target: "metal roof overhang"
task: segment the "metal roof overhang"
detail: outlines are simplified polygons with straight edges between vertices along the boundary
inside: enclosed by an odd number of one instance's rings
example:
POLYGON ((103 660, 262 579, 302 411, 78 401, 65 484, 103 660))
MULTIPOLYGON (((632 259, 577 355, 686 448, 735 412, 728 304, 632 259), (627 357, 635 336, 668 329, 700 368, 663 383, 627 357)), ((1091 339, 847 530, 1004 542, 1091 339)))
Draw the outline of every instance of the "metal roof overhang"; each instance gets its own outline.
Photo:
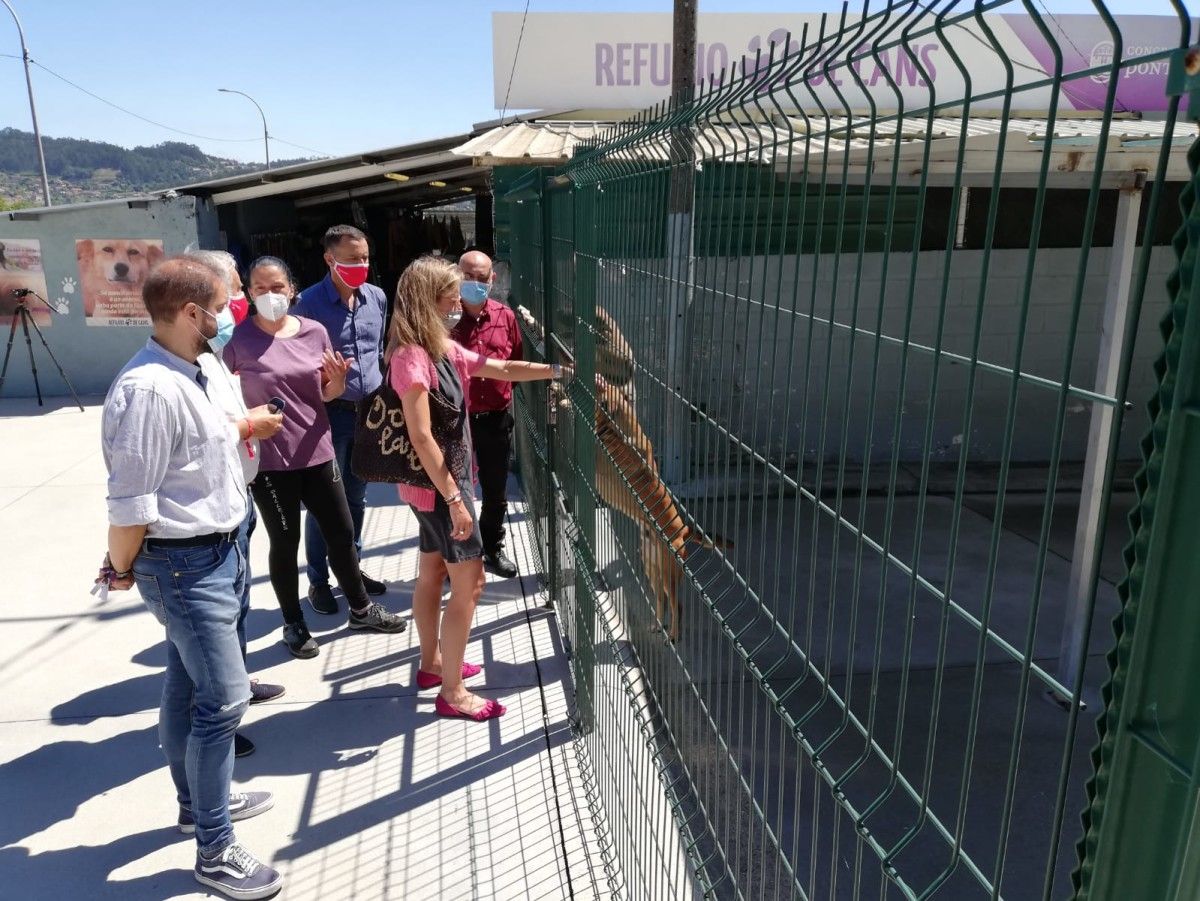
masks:
POLYGON ((536 121, 517 121, 492 127, 453 150, 454 154, 472 159, 477 166, 509 165, 562 165, 570 160, 577 145, 582 141, 593 139, 610 129, 614 123, 610 120, 540 120, 536 121))
POLYGON ((299 208, 362 198, 372 203, 397 202, 420 204, 462 199, 465 193, 487 188, 487 170, 463 164, 465 160, 449 151, 471 135, 457 135, 446 138, 245 175, 194 184, 177 189, 181 193, 207 196, 217 206, 257 199, 276 197, 292 199, 299 208), (388 177, 403 175, 403 180, 388 177))
MULTIPOLYGON (((1145 178, 1155 176, 1162 143, 1170 141, 1166 181, 1188 181, 1187 150, 1198 136, 1195 124, 1179 123, 1168 137, 1163 121, 1113 116, 1105 136, 1101 117, 1082 115, 1062 116, 1051 125, 1044 116, 1022 115, 1003 120, 994 116, 968 117, 907 118, 897 126, 896 117, 883 117, 873 125, 867 118, 808 117, 761 119, 707 119, 692 128, 698 163, 740 163, 773 167, 782 179, 819 180, 823 172, 849 184, 889 184, 894 172, 897 185, 991 187, 998 174, 1001 187, 1037 187, 1044 156, 1048 153, 1047 187, 1087 189, 1093 184, 1102 135, 1105 139, 1100 186, 1110 188, 1132 187, 1145 178)), ((563 164, 573 157, 579 143, 601 139, 611 123, 533 121, 498 126, 453 150, 474 159, 477 165, 563 164)), ((672 154, 669 130, 638 132, 617 133, 617 145, 594 162, 654 162, 669 164, 672 154)))
POLYGON ((838 129, 836 139, 831 128, 826 150, 825 135, 809 135, 808 142, 791 140, 792 153, 780 144, 772 160, 779 176, 801 180, 817 178, 821 155, 828 155, 828 167, 841 178, 844 170, 848 184, 890 184, 893 178, 901 186, 990 188, 996 183, 1005 188, 1037 188, 1045 167, 1047 188, 1087 189, 1098 182, 1100 188, 1131 189, 1156 176, 1162 146, 1170 143, 1164 181, 1177 182, 1190 180, 1186 154, 1197 137, 1196 125, 1180 122, 1169 136, 1162 121, 1112 121, 1105 135, 1100 118, 1059 121, 1051 134, 1044 119, 937 120, 933 133, 926 138, 924 122, 905 122, 898 139, 894 123, 875 135, 874 146, 858 128, 838 129))

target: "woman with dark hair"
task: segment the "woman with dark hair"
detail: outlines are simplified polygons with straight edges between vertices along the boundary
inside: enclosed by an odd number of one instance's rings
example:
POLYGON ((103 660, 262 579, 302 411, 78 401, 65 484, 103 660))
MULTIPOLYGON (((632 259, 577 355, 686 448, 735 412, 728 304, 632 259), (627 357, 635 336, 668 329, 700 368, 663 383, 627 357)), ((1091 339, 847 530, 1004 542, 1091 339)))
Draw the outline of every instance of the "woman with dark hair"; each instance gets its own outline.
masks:
POLYGON ((249 294, 255 313, 238 327, 224 352, 225 363, 240 376, 243 393, 250 405, 269 404, 275 397, 284 401, 282 432, 261 444, 259 473, 251 488, 270 541, 269 564, 271 582, 284 618, 283 640, 295 657, 315 657, 319 650, 306 625, 299 598, 298 558, 301 504, 316 518, 328 544, 330 563, 350 604, 349 627, 389 633, 404 631, 407 622, 370 600, 362 583, 350 512, 336 463, 325 404, 343 393, 349 361, 331 349, 327 333, 319 324, 287 313, 295 295, 294 281, 286 262, 270 256, 257 259, 248 272, 249 294))
POLYGON ((449 330, 461 315, 460 294, 461 271, 441 258, 425 257, 412 262, 399 279, 387 345, 390 384, 400 397, 411 444, 434 489, 398 485, 400 498, 412 507, 419 524, 419 568, 413 596, 413 615, 420 641, 421 659, 416 681, 419 689, 442 687, 434 705, 438 714, 482 721, 503 715, 505 706, 467 691, 463 680, 478 673, 481 667, 463 661, 475 608, 484 584, 481 537, 474 508, 470 462, 472 457, 464 389, 472 375, 514 382, 559 378, 560 366, 513 360, 492 360, 464 348, 449 339, 449 330), (444 615, 441 608, 442 585, 449 575, 452 590, 444 615))

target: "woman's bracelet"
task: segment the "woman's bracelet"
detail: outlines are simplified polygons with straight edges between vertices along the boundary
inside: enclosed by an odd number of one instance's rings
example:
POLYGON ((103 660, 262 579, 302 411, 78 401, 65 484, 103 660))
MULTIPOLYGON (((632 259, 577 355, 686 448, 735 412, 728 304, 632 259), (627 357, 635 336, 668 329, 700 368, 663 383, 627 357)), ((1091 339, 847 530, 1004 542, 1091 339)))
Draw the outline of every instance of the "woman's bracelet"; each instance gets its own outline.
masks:
POLYGON ((247 428, 247 433, 244 440, 248 440, 254 437, 254 430, 252 422, 247 418, 243 418, 241 421, 245 423, 247 428))
POLYGON ((455 503, 462 502, 462 498, 461 493, 456 493, 443 499, 447 506, 449 506, 455 503))

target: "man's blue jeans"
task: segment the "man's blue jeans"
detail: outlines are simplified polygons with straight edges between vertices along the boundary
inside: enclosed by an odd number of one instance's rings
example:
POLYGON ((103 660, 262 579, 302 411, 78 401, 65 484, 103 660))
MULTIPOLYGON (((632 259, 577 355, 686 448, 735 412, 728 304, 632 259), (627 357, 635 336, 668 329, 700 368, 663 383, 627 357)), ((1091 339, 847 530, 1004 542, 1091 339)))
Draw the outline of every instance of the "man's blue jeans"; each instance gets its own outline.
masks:
POLYGON ((228 542, 198 547, 164 547, 147 540, 134 563, 134 576, 144 602, 167 631, 167 665, 160 711, 159 736, 181 806, 192 810, 199 849, 208 854, 221 850, 235 840, 227 803, 234 760, 233 735, 249 703, 250 688, 238 636, 244 563, 237 543, 228 542))
MULTIPOLYGON (((327 406, 336 461, 353 522, 356 553, 361 561, 362 545, 361 537, 365 513, 365 499, 367 484, 352 473, 350 464, 357 416, 353 410, 327 406)), ((306 573, 310 585, 328 584, 329 574, 326 543, 315 518, 307 513, 305 523, 305 548, 307 564, 306 573)))

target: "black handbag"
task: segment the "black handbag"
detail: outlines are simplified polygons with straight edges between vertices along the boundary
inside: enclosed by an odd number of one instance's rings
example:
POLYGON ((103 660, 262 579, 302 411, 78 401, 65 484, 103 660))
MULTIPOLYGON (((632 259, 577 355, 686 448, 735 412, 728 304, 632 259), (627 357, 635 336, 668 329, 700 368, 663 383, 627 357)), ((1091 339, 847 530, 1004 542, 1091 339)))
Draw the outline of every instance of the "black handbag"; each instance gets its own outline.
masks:
MULTIPOLYGON (((399 483, 432 490, 437 490, 424 469, 410 439, 400 397, 390 384, 389 371, 385 366, 382 385, 359 403, 351 461, 353 473, 365 482, 399 483)), ((454 406, 437 389, 428 392, 431 420, 431 432, 457 484, 463 483, 468 475, 469 453, 464 441, 465 410, 454 406)))

